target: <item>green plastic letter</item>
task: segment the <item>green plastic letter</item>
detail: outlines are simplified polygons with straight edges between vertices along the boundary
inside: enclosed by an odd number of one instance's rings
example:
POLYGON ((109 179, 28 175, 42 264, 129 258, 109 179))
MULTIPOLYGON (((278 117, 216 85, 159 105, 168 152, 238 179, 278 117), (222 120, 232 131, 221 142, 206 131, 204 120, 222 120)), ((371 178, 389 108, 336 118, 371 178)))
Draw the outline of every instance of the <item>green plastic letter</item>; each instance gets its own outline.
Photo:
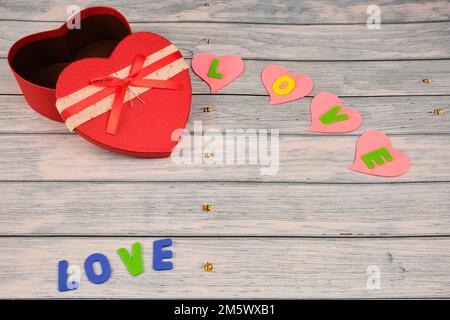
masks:
POLYGON ((366 154, 362 155, 362 159, 368 168, 371 169, 375 168, 375 166, 374 162, 379 165, 383 165, 384 163, 383 156, 386 161, 392 161, 393 159, 392 155, 389 152, 385 147, 383 147, 379 149, 366 154))
POLYGON ((213 59, 211 63, 210 68, 208 73, 208 77, 210 78, 221 79, 223 78, 223 74, 217 72, 217 68, 219 63, 219 60, 217 59, 213 59))
POLYGON ((144 269, 143 267, 142 254, 141 244, 138 242, 132 244, 132 255, 130 255, 126 248, 119 248, 117 251, 121 259, 132 275, 136 276, 142 273, 144 269))
POLYGON ((325 125, 328 125, 332 123, 337 122, 343 121, 348 119, 348 115, 344 114, 340 115, 336 114, 341 110, 341 106, 337 105, 330 109, 320 117, 320 121, 325 125))

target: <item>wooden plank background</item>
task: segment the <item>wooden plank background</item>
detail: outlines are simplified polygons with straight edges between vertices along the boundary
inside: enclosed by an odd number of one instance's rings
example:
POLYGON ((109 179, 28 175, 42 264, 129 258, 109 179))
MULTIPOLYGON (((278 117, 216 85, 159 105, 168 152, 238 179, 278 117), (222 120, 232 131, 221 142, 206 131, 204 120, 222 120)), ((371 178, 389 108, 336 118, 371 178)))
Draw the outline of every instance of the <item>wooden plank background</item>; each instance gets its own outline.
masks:
MULTIPOLYGON (((368 6, 375 4, 382 8, 384 22, 391 23, 442 21, 449 21, 450 13, 447 1, 439 0, 394 1, 390 0, 380 0, 376 1, 364 0, 360 1, 356 4, 351 0, 306 0, 299 4, 297 0, 274 1, 265 1, 243 0, 236 1, 220 0, 194 0, 155 2, 144 3, 140 1, 114 0, 112 5, 125 14, 128 20, 132 22, 148 22, 152 21, 177 22, 197 21, 204 22, 235 22, 260 23, 275 22, 279 24, 345 24, 366 23, 366 11, 368 6)), ((74 3, 69 0, 41 0, 37 3, 26 0, 3 0, 0 10, 1 17, 6 20, 35 21, 63 21, 66 16, 66 8, 74 3)), ((83 0, 78 2, 83 7, 98 5, 107 5, 106 1, 83 0)))
POLYGON ((151 269, 153 238, 54 238, 32 237, 27 238, 2 238, 2 253, 8 257, 8 262, 0 264, 2 287, 2 296, 12 297, 95 298, 113 297, 118 298, 212 298, 265 298, 269 295, 275 298, 351 298, 356 297, 379 298, 407 298, 428 297, 443 298, 448 297, 449 279, 448 275, 449 239, 310 239, 285 238, 281 239, 253 238, 173 238, 174 259, 174 271, 156 272, 151 269), (56 259, 68 259, 73 264, 83 267, 84 260, 89 254, 99 251, 107 255, 113 271, 109 280, 101 285, 90 284, 82 275, 80 290, 58 293, 55 277, 57 270, 56 259), (137 241, 142 242, 145 272, 136 277, 130 276, 115 251, 121 247, 131 248, 131 244, 137 241), (381 269, 381 288, 377 290, 367 290, 367 267, 375 265, 381 269), (201 261, 212 260, 217 268, 209 274, 201 269, 201 261))
MULTIPOLYGON (((349 60, 353 61, 364 60, 419 59, 442 59, 450 57, 450 45, 446 40, 450 31, 450 22, 437 22, 435 23, 400 24, 384 25, 382 33, 378 30, 369 31, 366 25, 288 25, 233 23, 152 23, 139 23, 131 24, 133 31, 150 31, 171 39, 188 59, 195 52, 213 50, 219 54, 233 52, 246 59, 269 60, 319 60, 349 60), (403 43, 398 43, 399 37, 403 43)), ((0 56, 6 56, 9 45, 19 38, 39 30, 46 30, 54 28, 57 24, 50 22, 9 21, 0 21, 5 40, 0 48, 0 56)))
POLYGON ((171 39, 189 60, 197 52, 235 53, 245 58, 246 70, 242 76, 218 94, 210 95, 207 86, 193 75, 193 100, 188 129, 192 132, 195 121, 202 121, 203 129, 217 136, 227 129, 280 129, 280 166, 277 175, 263 176, 258 165, 174 165, 170 159, 147 160, 124 157, 101 150, 68 132, 63 125, 42 118, 28 107, 7 65, 7 51, 14 41, 25 35, 59 26, 71 1, 41 0, 2 0, 0 7, 0 240, 0 255, 9 258, 0 260, 0 298, 80 298, 135 297, 146 298, 210 298, 415 298, 450 297, 450 258, 449 254, 450 218, 450 117, 450 1, 330 1, 192 1, 143 2, 139 1, 82 1, 82 7, 102 4, 115 6, 131 21, 133 30, 156 32, 171 39), (400 178, 390 179, 361 175, 347 169, 353 159, 357 135, 369 129, 379 129, 391 135, 395 146, 408 154, 412 163, 410 171, 400 178), (364 124, 357 132, 340 135, 321 135, 308 133, 310 100, 319 91, 331 91, 341 96, 347 106, 357 108, 363 114, 364 124), (279 106, 269 107, 266 93, 260 82, 261 69, 268 63, 282 64, 293 71, 309 74, 316 84, 311 97, 279 106), (113 268, 112 279, 100 286, 92 285, 84 277, 79 291, 64 293, 57 292, 57 260, 64 259, 81 266, 85 257, 95 251, 106 252, 113 268), (140 240, 143 244, 146 266, 151 262, 151 242, 156 237, 174 237, 174 271, 158 273, 149 268, 139 277, 129 276, 114 250, 140 240), (373 4, 381 6, 381 30, 368 30, 366 8, 373 4), (378 265, 381 271, 381 289, 367 290, 367 266, 378 265), (203 272, 201 263, 211 261, 216 267, 212 273, 203 272), (215 209, 206 215, 201 205, 210 203, 215 209), (438 117, 431 112, 438 107, 448 111, 438 117), (212 106, 213 112, 203 113, 204 106, 212 106), (422 79, 432 79, 432 84, 423 84, 422 79))

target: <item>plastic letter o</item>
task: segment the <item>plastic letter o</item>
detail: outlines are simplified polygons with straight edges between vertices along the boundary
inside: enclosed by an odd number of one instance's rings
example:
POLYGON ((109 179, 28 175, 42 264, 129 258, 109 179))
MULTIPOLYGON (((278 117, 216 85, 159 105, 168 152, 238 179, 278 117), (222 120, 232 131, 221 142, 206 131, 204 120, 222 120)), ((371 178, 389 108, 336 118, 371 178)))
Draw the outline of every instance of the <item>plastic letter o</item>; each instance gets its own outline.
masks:
POLYGON ((296 84, 293 78, 289 76, 279 76, 275 81, 272 86, 272 89, 276 94, 281 95, 286 95, 291 93, 294 89, 296 85, 296 84), (286 87, 282 88, 281 87, 282 83, 287 83, 286 87))

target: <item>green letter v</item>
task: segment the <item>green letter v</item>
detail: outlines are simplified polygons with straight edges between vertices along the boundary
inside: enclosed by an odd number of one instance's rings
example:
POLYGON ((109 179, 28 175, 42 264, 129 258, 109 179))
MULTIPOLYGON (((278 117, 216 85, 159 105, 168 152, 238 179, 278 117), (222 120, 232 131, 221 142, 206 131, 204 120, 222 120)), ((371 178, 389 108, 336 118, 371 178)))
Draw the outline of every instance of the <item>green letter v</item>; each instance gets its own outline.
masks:
POLYGON ((128 269, 131 274, 135 276, 140 275, 143 271, 143 267, 142 254, 141 245, 138 241, 132 245, 132 255, 130 256, 129 252, 124 248, 118 248, 117 252, 125 265, 128 269))
POLYGON ((320 121, 325 125, 328 125, 332 123, 337 122, 343 121, 348 119, 348 115, 346 114, 339 115, 337 114, 341 109, 342 108, 338 105, 337 105, 330 109, 320 117, 320 121))

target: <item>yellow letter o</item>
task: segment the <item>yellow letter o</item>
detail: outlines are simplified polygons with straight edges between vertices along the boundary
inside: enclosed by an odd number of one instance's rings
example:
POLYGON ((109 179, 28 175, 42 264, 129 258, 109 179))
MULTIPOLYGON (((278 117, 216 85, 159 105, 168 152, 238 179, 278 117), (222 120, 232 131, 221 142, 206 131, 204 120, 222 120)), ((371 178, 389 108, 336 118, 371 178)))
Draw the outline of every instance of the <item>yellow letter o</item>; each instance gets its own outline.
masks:
POLYGON ((272 86, 272 89, 276 94, 281 95, 286 95, 291 93, 294 88, 295 88, 296 84, 293 78, 289 76, 281 76, 276 79, 272 86), (287 85, 283 88, 281 88, 282 83, 287 83, 287 85))

